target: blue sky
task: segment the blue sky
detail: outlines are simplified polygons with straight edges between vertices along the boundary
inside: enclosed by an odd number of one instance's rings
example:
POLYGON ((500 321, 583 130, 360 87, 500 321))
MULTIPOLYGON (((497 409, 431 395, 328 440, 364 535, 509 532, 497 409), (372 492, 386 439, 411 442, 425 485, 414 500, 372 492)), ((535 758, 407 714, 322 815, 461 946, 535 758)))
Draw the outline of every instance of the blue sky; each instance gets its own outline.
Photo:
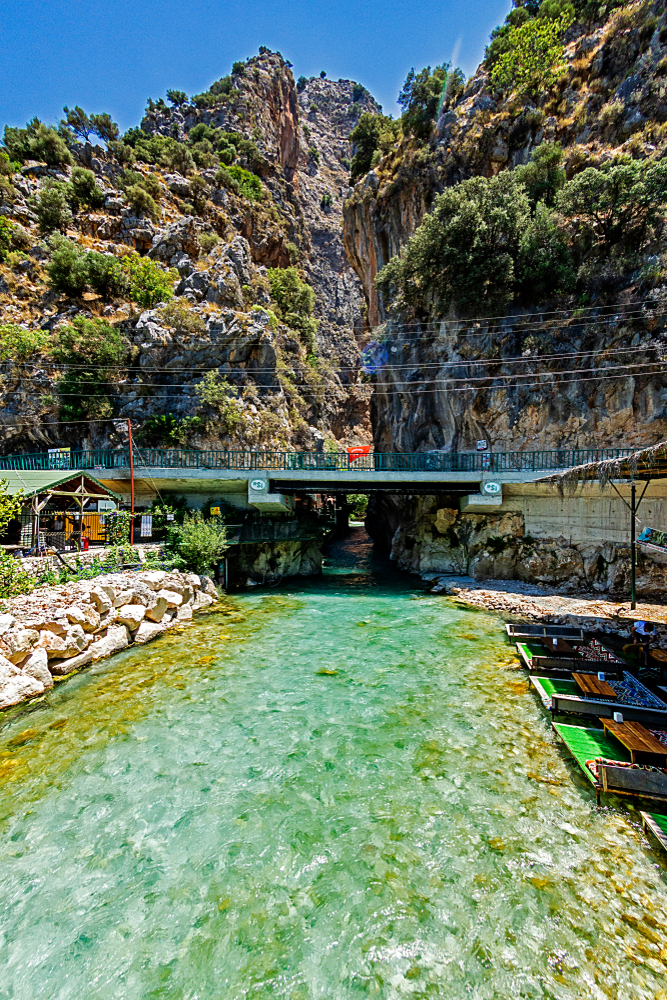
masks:
POLYGON ((508 0, 467 0, 446 4, 422 0, 400 3, 371 0, 340 0, 327 6, 302 0, 226 2, 206 0, 94 0, 89 4, 65 0, 16 0, 3 6, 2 57, 0 64, 0 124, 23 125, 33 114, 50 123, 62 115, 62 106, 80 104, 88 113, 108 111, 123 129, 139 123, 147 98, 164 96, 167 88, 183 89, 189 94, 203 92, 212 81, 229 72, 232 62, 256 54, 260 44, 279 51, 294 64, 294 75, 311 76, 325 70, 330 78, 352 78, 366 86, 390 114, 396 114, 396 98, 408 70, 454 59, 469 76, 480 62, 491 29, 502 21, 511 4, 508 0))

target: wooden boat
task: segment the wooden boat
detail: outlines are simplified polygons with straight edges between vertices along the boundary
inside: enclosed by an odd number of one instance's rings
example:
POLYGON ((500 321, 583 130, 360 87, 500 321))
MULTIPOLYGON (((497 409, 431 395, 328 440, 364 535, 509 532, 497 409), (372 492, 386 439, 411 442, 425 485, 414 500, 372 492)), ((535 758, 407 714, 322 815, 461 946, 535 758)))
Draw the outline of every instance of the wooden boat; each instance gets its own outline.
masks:
POLYGON ((556 638, 556 644, 550 639, 519 639, 516 644, 519 656, 529 671, 553 671, 557 673, 571 673, 573 669, 591 672, 605 671, 620 674, 626 663, 616 653, 596 638, 580 641, 574 646, 570 641, 556 638))
POLYGON ((557 714, 570 714, 612 719, 615 712, 621 712, 626 720, 640 722, 647 726, 667 730, 667 704, 656 696, 629 672, 624 671, 621 680, 610 677, 608 683, 617 692, 617 697, 614 701, 583 695, 573 679, 560 677, 531 675, 530 681, 546 710, 551 713, 552 721, 557 714))
POLYGON ((507 623, 506 628, 508 636, 517 639, 521 638, 538 640, 558 638, 564 639, 571 643, 585 642, 584 632, 580 628, 548 624, 507 623))
POLYGON ((667 802, 667 772, 661 769, 631 764, 629 753, 621 744, 607 735, 603 730, 554 722, 551 727, 571 753, 584 774, 596 790, 596 801, 599 806, 602 793, 667 802))
POLYGON ((642 819, 643 827, 648 840, 655 845, 667 853, 667 815, 641 811, 640 815, 642 819))

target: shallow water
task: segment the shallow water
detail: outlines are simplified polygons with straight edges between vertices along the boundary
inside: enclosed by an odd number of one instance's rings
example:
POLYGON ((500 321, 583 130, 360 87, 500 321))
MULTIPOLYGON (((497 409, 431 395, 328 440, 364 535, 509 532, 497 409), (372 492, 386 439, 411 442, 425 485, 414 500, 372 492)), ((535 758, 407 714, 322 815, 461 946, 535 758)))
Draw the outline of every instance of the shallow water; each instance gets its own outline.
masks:
POLYGON ((0 735, 1 950, 0 997, 18 1000, 309 998, 577 998, 667 998, 667 884, 663 867, 643 842, 636 813, 595 807, 594 797, 555 743, 541 708, 515 664, 498 618, 425 595, 371 553, 361 529, 331 555, 324 578, 227 598, 223 611, 64 683, 40 705, 9 720, 0 735))

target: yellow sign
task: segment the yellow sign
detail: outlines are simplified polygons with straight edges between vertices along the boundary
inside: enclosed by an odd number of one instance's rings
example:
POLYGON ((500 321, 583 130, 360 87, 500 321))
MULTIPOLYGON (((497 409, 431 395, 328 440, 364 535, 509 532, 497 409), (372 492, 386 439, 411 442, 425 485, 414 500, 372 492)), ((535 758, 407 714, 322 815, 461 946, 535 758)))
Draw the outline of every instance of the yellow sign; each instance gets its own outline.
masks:
POLYGON ((214 506, 210 507, 210 512, 211 516, 220 516, 221 512, 221 508, 218 506, 214 506))

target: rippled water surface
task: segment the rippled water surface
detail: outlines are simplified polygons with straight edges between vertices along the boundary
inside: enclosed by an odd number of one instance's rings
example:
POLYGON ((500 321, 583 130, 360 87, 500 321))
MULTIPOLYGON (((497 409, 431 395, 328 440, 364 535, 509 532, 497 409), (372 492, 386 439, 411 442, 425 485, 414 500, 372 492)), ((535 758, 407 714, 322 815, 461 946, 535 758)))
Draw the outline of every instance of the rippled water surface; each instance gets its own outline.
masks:
POLYGON ((422 593, 370 553, 362 529, 333 551, 323 579, 240 595, 192 626, 67 681, 37 707, 7 720, 0 737, 0 997, 15 1000, 310 998, 568 998, 665 999, 667 977, 665 870, 643 841, 636 813, 595 809, 594 798, 554 742, 546 718, 514 661, 498 619, 422 593))

